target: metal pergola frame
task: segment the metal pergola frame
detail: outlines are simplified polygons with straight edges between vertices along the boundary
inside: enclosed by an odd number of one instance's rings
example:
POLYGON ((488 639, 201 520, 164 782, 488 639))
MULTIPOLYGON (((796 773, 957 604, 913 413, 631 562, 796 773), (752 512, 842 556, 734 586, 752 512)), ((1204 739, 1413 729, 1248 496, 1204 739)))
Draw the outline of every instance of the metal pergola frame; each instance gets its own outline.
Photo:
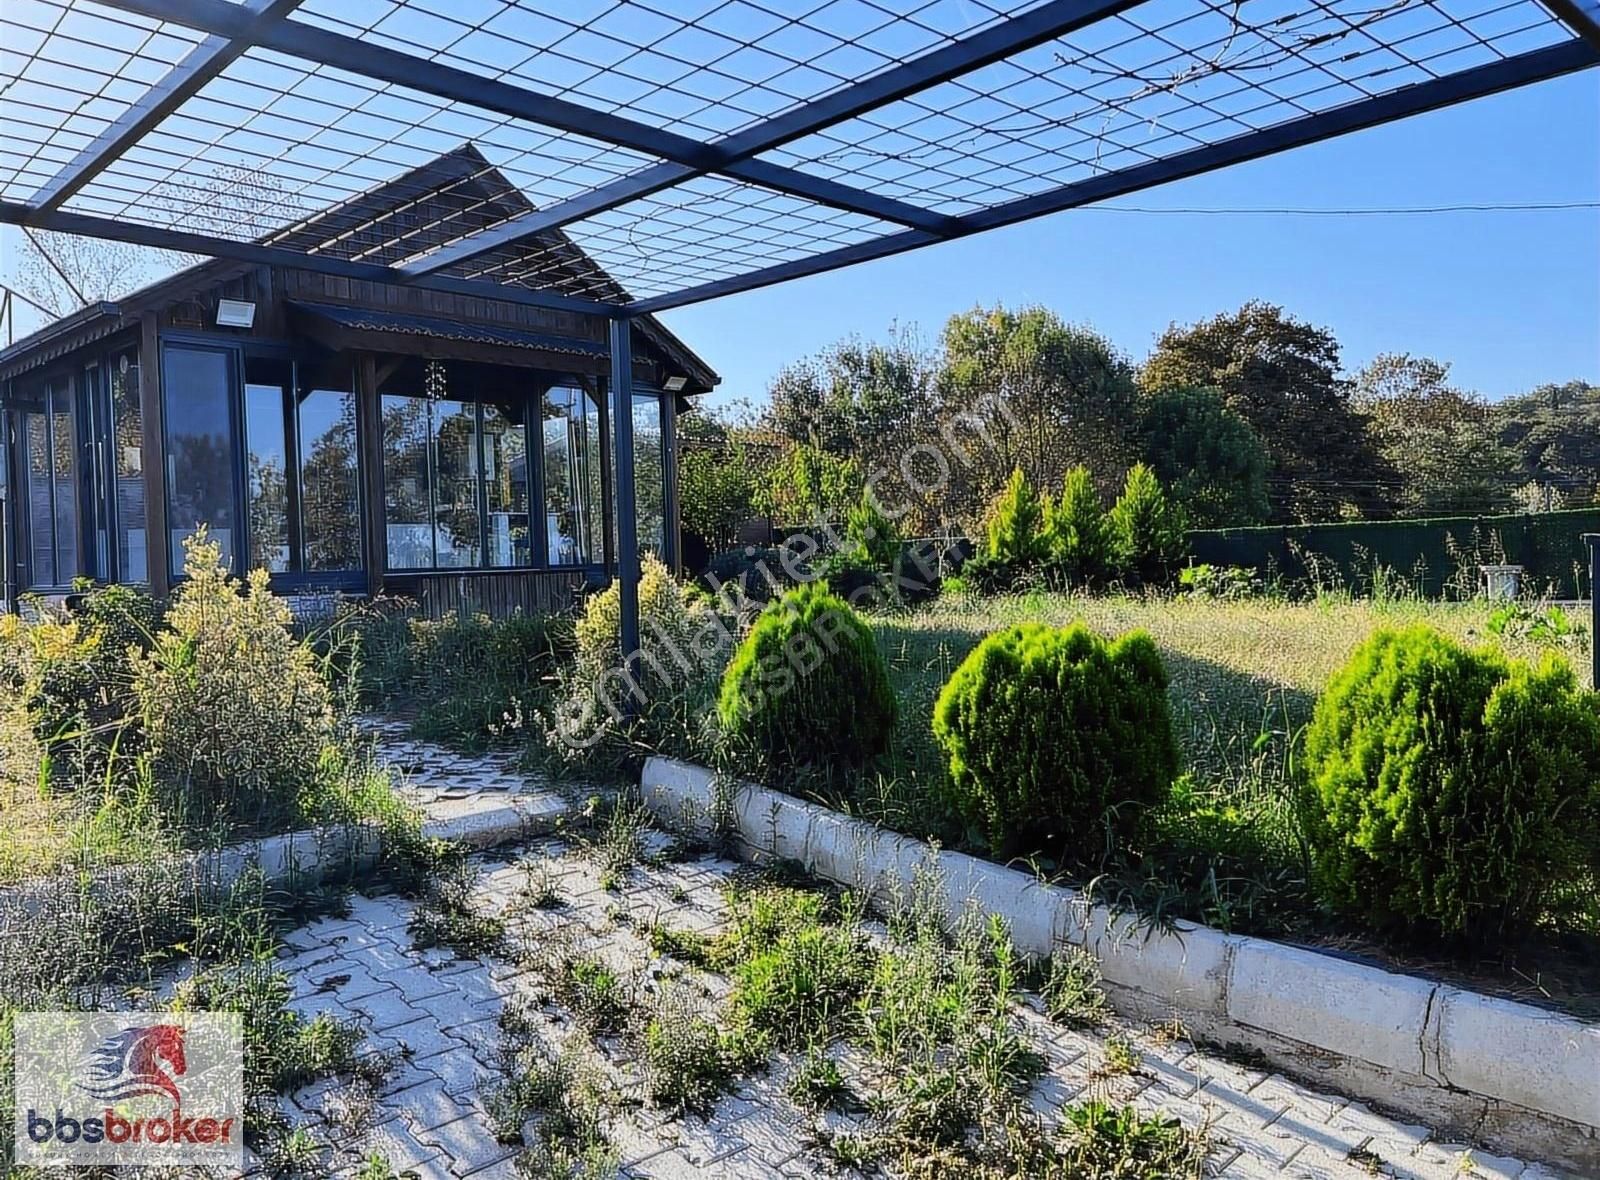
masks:
MULTIPOLYGON (((631 412, 623 393, 629 383, 632 318, 828 271, 1048 215, 1600 65, 1600 0, 1538 0, 1567 36, 1458 70, 1427 71, 1428 77, 1359 98, 1159 156, 954 213, 892 191, 893 184, 852 183, 772 158, 780 150, 956 83, 1086 30, 1151 9, 1159 0, 1043 0, 1018 11, 992 8, 996 19, 723 135, 694 137, 649 121, 442 61, 418 44, 413 52, 301 18, 305 0, 94 0, 106 9, 202 34, 200 41, 25 200, 0 199, 0 223, 259 264, 288 266, 359 279, 429 288, 606 317, 611 323, 616 472, 619 487, 631 485, 631 412), (286 57, 646 157, 652 161, 527 213, 465 232, 443 246, 393 264, 275 245, 271 235, 247 241, 182 227, 74 210, 72 201, 244 56, 261 51, 286 57), (730 265, 728 274, 644 297, 615 301, 471 275, 471 268, 500 252, 707 179, 735 183, 883 227, 859 240, 764 265, 730 265)), ((617 497, 625 650, 637 648, 637 549, 631 497, 617 497)), ((1414 3, 1448 26, 1465 27, 1439 0, 1397 0, 1379 14, 1414 3)), ((897 0, 863 0, 893 23, 897 0)), ((1376 41, 1366 21, 1342 16, 1351 32, 1376 41)), ((1207 68, 1154 87, 1174 93, 1207 68)), ((1216 68, 1199 50, 1185 49, 1201 66, 1216 68)), ((1164 28, 1147 32, 1170 45, 1164 28)), ((644 0, 612 0, 622 9, 644 0)), ((1234 20, 1245 0, 1231 0, 1234 20)))

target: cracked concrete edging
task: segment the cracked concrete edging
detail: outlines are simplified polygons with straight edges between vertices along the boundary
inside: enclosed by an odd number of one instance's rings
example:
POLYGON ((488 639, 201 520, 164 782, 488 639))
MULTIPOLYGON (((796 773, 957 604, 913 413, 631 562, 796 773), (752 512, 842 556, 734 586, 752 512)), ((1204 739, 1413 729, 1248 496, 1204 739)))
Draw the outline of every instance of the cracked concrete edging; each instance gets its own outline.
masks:
MULTIPOLYGON (((166 875, 194 882, 196 888, 225 889, 253 868, 259 868, 268 886, 291 890, 338 880, 357 881, 376 867, 381 850, 381 832, 374 826, 359 824, 309 829, 272 836, 211 851, 184 853, 156 863, 166 875)), ((424 821, 423 836, 457 842, 475 850, 522 842, 551 833, 568 809, 564 801, 546 794, 497 797, 492 804, 447 817, 424 821)), ((61 890, 60 877, 45 877, 0 888, 0 919, 35 917, 51 911, 61 890)), ((99 899, 111 898, 137 881, 150 865, 110 865, 92 875, 86 888, 99 899)), ((84 886, 73 872, 68 886, 74 894, 84 886)))
POLYGON ((719 826, 751 853, 799 862, 816 875, 884 900, 907 895, 918 872, 938 887, 948 919, 972 905, 1006 918, 1019 951, 1042 957, 1069 943, 1095 952, 1116 1007, 1149 1020, 1181 1019, 1194 1036, 1263 1055, 1287 1073, 1461 1133, 1494 1149, 1532 1156, 1588 1174, 1600 1174, 1600 1025, 1331 955, 1180 922, 1171 934, 1138 928, 1072 889, 1046 884, 1026 873, 924 843, 754 784, 728 783, 702 767, 652 757, 640 778, 644 800, 661 823, 705 832, 719 826))

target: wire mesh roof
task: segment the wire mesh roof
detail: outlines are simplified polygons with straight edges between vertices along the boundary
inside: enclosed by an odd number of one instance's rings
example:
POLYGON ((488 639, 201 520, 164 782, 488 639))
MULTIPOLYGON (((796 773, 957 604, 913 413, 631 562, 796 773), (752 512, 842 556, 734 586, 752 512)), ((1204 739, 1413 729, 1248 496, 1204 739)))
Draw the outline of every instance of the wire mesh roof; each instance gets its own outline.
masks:
POLYGON ((638 313, 742 290, 1023 220, 1600 64, 1600 9, 1595 0, 5 0, 0 6, 0 220, 248 260, 299 262, 317 270, 638 313), (410 201, 426 218, 396 215, 410 201))

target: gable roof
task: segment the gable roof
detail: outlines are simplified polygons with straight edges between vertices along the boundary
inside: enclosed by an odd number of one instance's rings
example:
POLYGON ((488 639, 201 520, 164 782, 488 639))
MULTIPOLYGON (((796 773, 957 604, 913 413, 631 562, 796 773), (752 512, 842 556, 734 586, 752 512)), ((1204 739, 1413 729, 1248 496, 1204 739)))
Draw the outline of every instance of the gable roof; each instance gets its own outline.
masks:
MULTIPOLYGON (((395 265, 536 209, 525 196, 469 142, 369 191, 257 239, 263 244, 383 265, 395 265)), ((518 286, 617 303, 630 300, 623 288, 561 230, 552 230, 529 240, 441 271, 448 276, 486 278, 506 286, 518 286)), ((119 327, 126 308, 156 302, 170 288, 195 286, 215 273, 248 270, 247 266, 226 260, 208 260, 157 281, 117 302, 102 302, 57 321, 0 352, 0 366, 11 368, 29 353, 80 329, 99 328, 84 336, 84 343, 119 327)), ((652 315, 633 320, 647 342, 707 390, 721 381, 716 372, 652 315)))

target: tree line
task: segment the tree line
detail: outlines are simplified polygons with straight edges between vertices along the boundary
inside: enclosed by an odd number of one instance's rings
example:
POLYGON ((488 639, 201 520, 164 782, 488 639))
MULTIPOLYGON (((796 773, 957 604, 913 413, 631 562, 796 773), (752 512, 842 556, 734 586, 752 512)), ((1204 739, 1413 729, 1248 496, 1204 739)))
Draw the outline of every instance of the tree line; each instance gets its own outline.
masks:
POLYGON ((1091 328, 1067 323, 1046 307, 980 308, 952 316, 932 346, 910 331, 892 330, 884 340, 847 339, 779 371, 764 405, 686 416, 680 424, 680 493, 684 528, 717 549, 730 544, 744 519, 765 515, 780 525, 843 520, 868 486, 907 535, 982 534, 986 511, 1017 470, 1036 488, 1061 487, 1068 472, 1086 468, 1099 492, 1113 499, 1136 464, 1148 466, 1194 527, 1540 510, 1594 504, 1600 482, 1600 386, 1569 380, 1496 403, 1453 384, 1447 363, 1406 354, 1386 354, 1347 375, 1335 334, 1263 301, 1206 320, 1167 328, 1141 364, 1091 328))

